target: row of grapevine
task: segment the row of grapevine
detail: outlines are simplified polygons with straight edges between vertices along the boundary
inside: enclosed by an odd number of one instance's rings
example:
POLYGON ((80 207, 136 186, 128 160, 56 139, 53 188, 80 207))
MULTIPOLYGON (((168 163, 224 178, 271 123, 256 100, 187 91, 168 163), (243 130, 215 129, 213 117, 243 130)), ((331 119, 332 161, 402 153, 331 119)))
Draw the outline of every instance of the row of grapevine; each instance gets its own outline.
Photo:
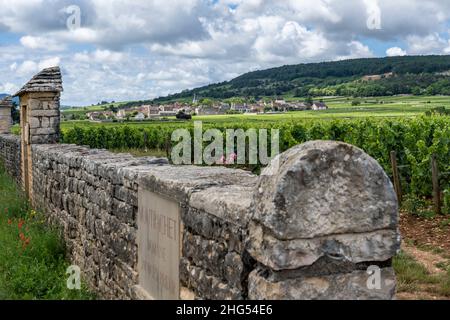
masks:
MULTIPOLYGON (((203 129, 216 128, 223 132, 227 129, 248 129, 275 128, 280 129, 280 151, 284 151, 298 144, 311 140, 330 140, 343 141, 358 146, 377 160, 390 175, 391 171, 389 155, 392 150, 396 151, 400 168, 400 172, 406 192, 421 196, 430 196, 432 192, 430 169, 430 158, 432 154, 437 154, 440 172, 450 172, 450 117, 421 117, 410 119, 377 119, 324 121, 316 120, 310 122, 302 121, 262 122, 222 122, 205 124, 203 129)), ((85 145, 95 148, 117 149, 130 148, 164 149, 171 146, 171 133, 176 129, 182 127, 193 131, 193 122, 186 123, 134 126, 120 125, 108 127, 101 126, 95 127, 76 127, 65 132, 63 136, 64 142, 85 145)), ((444 189, 450 187, 450 175, 442 175, 441 184, 444 189)))

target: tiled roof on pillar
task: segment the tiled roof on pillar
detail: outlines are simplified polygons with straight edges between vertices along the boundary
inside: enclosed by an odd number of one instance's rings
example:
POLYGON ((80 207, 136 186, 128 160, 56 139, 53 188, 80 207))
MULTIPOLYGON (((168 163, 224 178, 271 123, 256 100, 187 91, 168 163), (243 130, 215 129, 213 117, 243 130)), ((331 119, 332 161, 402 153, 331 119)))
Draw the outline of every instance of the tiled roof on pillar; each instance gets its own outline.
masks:
POLYGON ((62 79, 61 72, 59 67, 53 67, 44 69, 33 77, 26 85, 22 87, 22 89, 17 92, 14 96, 19 96, 25 93, 32 92, 62 92, 63 90, 62 83, 62 79))
POLYGON ((12 106, 12 101, 11 96, 7 96, 2 99, 0 99, 0 107, 7 107, 11 108, 12 106))

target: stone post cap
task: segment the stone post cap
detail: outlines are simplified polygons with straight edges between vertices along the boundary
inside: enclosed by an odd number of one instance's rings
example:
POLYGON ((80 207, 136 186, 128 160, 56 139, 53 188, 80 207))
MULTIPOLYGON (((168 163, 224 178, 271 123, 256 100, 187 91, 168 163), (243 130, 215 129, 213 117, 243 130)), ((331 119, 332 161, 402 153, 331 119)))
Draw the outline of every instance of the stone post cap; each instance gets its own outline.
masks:
POLYGON ((277 156, 263 172, 253 198, 253 206, 254 210, 249 233, 249 252, 260 261, 276 269, 293 268, 312 264, 324 254, 353 262, 388 260, 398 249, 400 239, 397 228, 398 224, 398 204, 395 191, 390 180, 378 162, 358 148, 342 142, 324 141, 311 141, 293 148, 277 156))
POLYGON ((58 93, 63 91, 61 71, 59 66, 44 69, 37 74, 13 96, 20 96, 26 93, 33 92, 56 92, 58 93))
POLYGON ((4 108, 2 107, 8 108, 12 108, 13 106, 13 104, 11 96, 8 96, 4 97, 4 98, 0 100, 0 108, 4 108))
POLYGON ((12 123, 11 111, 13 107, 13 105, 12 100, 10 96, 7 96, 2 99, 0 99, 0 133, 9 133, 12 123))

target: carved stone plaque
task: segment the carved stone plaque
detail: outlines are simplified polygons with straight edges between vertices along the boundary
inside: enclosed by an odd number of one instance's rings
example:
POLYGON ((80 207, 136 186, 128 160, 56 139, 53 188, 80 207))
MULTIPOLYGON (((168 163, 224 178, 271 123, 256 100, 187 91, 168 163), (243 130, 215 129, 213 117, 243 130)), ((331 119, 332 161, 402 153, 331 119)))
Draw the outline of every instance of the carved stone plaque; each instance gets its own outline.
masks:
POLYGON ((181 235, 180 208, 178 203, 167 199, 157 194, 140 188, 138 198, 139 203, 138 220, 138 260, 139 282, 140 287, 147 292, 149 296, 156 300, 178 300, 180 297, 180 282, 179 269, 181 246, 181 235))

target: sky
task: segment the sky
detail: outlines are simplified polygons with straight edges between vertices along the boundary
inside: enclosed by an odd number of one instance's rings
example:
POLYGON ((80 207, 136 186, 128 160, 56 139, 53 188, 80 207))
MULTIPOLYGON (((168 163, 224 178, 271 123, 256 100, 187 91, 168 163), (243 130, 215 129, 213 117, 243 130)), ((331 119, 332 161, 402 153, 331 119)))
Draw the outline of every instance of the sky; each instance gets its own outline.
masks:
POLYGON ((64 91, 61 104, 79 106, 88 105, 102 101, 121 101, 149 99, 212 83, 225 81, 250 71, 291 64, 369 57, 434 54, 450 54, 450 1, 434 0, 186 0, 0 0, 0 93, 14 93, 36 73, 47 67, 59 65, 63 73, 64 91))

